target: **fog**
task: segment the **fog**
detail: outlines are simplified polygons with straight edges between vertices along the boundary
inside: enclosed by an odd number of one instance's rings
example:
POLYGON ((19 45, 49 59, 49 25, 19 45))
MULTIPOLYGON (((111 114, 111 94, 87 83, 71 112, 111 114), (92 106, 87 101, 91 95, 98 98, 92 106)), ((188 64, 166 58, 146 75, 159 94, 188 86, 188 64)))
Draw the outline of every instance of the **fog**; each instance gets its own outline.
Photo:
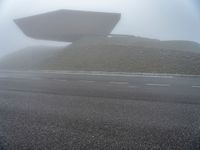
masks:
POLYGON ((1 56, 24 47, 35 45, 65 45, 68 43, 64 43, 49 41, 44 41, 36 40, 26 37, 14 23, 13 19, 29 16, 42 13, 60 9, 85 10, 93 11, 108 12, 115 12, 123 14, 120 21, 113 31, 114 34, 126 34, 139 36, 159 39, 164 40, 186 40, 200 42, 200 32, 199 28, 200 24, 200 4, 198 0, 150 0, 152 1, 146 0, 101 0, 58 0, 54 1, 44 0, 0 0, 0 55, 1 56))

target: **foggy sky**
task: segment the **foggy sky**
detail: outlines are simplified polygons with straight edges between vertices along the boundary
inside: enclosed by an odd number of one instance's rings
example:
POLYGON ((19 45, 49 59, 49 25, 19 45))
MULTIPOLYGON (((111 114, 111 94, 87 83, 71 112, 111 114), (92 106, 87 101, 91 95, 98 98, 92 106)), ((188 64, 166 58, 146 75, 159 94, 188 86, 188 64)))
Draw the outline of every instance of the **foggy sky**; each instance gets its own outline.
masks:
POLYGON ((200 43, 200 4, 199 0, 58 0, 54 1, 48 0, 1 0, 0 3, 0 56, 7 53, 20 49, 24 47, 35 45, 66 45, 66 43, 51 42, 45 41, 34 40, 27 37, 22 33, 14 23, 13 19, 29 16, 42 13, 60 9, 64 9, 87 10, 92 11, 111 12, 115 12, 123 14, 119 23, 113 31, 113 33, 118 34, 126 34, 139 36, 159 39, 164 40, 186 40, 195 41, 200 43))

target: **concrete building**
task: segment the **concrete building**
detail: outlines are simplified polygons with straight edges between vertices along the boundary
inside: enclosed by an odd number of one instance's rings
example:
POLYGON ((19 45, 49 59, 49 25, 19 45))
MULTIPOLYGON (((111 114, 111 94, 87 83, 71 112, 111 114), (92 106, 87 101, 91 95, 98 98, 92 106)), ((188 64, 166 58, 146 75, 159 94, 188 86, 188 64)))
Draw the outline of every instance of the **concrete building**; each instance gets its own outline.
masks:
POLYGON ((49 40, 56 41, 73 42, 80 39, 84 37, 99 36, 108 36, 112 31, 120 19, 121 15, 122 14, 116 13, 93 12, 88 11, 66 10, 60 10, 52 12, 37 15, 18 19, 14 20, 15 22, 22 31, 29 37, 36 39, 49 40))

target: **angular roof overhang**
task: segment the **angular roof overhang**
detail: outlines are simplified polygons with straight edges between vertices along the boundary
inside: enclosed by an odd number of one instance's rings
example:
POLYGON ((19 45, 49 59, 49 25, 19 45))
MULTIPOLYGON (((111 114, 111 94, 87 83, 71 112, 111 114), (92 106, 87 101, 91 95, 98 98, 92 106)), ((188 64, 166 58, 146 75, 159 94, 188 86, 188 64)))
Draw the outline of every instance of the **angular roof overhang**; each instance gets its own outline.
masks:
POLYGON ((106 36, 110 34, 120 19, 121 15, 118 13, 114 13, 94 12, 86 11, 66 10, 60 10, 52 12, 37 15, 18 19, 14 20, 14 21, 18 26, 24 33, 26 35, 29 37, 37 39, 57 41, 72 42, 73 42, 87 36, 106 36))

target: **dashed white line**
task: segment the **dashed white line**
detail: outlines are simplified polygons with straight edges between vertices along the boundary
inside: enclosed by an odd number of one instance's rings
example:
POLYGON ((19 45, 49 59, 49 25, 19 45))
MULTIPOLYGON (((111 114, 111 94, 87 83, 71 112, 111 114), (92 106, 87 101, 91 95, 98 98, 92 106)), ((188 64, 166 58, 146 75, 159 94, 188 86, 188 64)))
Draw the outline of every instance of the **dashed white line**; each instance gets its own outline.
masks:
POLYGON ((80 80, 80 82, 91 83, 93 83, 97 81, 87 80, 80 80))
POLYGON ((117 82, 113 81, 108 83, 113 84, 127 85, 129 83, 127 82, 117 82))
POLYGON ((136 88, 138 86, 127 86, 130 88, 136 88))
POLYGON ((196 86, 191 86, 194 88, 200 88, 200 85, 194 85, 196 86))
POLYGON ((156 86, 165 87, 169 87, 171 85, 167 84, 145 84, 148 86, 156 86))

